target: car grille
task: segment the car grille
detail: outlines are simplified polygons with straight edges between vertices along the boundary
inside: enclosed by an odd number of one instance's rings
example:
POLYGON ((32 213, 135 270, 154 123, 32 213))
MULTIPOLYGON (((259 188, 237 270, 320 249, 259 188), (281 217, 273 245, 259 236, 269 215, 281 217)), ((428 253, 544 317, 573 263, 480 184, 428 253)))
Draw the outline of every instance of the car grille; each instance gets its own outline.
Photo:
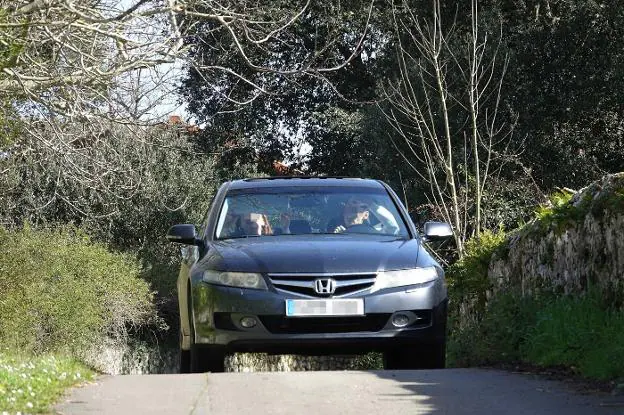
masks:
POLYGON ((315 298, 320 298, 343 297, 362 292, 371 288, 375 282, 376 274, 371 274, 268 274, 269 278, 273 286, 280 292, 315 298), (327 279, 330 278, 336 281, 336 291, 332 294, 320 294, 315 291, 315 281, 318 279, 327 279))
POLYGON ((366 316, 350 317, 321 317, 289 318, 284 316, 272 315, 259 316, 261 322, 266 327, 268 331, 274 334, 295 334, 318 333, 335 333, 358 332, 377 332, 383 329, 392 314, 370 314, 366 316))

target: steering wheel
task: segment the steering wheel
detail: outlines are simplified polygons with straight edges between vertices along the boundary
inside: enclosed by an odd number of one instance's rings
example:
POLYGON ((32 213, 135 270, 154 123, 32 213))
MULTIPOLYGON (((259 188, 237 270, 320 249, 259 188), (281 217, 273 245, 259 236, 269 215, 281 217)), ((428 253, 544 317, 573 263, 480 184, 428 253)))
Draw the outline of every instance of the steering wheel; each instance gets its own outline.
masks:
POLYGON ((361 224, 357 224, 351 225, 346 227, 345 232, 354 233, 378 233, 378 231, 371 225, 367 223, 363 223, 361 224))

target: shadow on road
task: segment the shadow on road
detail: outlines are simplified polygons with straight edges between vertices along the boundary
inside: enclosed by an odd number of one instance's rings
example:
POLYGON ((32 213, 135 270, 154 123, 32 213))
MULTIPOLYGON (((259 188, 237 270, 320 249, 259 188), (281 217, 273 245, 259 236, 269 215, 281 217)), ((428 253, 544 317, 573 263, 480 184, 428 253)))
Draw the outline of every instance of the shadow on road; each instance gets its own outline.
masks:
POLYGON ((568 415, 603 414, 624 414, 624 404, 610 396, 582 395, 575 393, 560 382, 541 379, 535 376, 515 374, 503 371, 479 369, 446 369, 438 370, 372 371, 379 378, 399 384, 404 393, 387 393, 387 399, 411 400, 421 412, 415 412, 421 414, 507 414, 548 415, 556 413, 564 413, 568 415))

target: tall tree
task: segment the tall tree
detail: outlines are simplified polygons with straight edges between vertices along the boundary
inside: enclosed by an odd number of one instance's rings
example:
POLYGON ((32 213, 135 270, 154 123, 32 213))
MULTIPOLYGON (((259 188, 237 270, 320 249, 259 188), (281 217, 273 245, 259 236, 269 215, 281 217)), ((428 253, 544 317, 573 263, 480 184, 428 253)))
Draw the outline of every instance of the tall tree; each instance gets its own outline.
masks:
MULTIPOLYGON (((374 24, 376 12, 371 1, 364 1, 346 4, 338 2, 322 3, 310 3, 306 10, 291 27, 289 32, 282 34, 254 49, 245 57, 231 53, 231 49, 238 47, 231 43, 227 33, 212 29, 211 25, 196 25, 197 34, 189 39, 193 55, 200 65, 189 68, 182 90, 189 109, 199 121, 210 126, 205 135, 205 145, 217 146, 227 142, 236 142, 239 147, 252 148, 269 160, 279 158, 301 163, 300 152, 302 143, 308 143, 330 126, 322 127, 318 121, 329 118, 322 115, 336 107, 355 106, 340 98, 362 101, 371 96, 374 86, 369 63, 375 60, 370 56, 375 41, 374 24), (201 64, 204 60, 234 69, 237 75, 215 71, 201 64), (311 72, 295 70, 309 66, 308 62, 316 62, 317 67, 327 68, 311 72), (275 69, 261 72, 254 70, 256 65, 275 69), (240 74, 252 82, 241 81, 240 74), (291 71, 279 70, 291 67, 291 71)), ((268 2, 266 7, 284 7, 279 1, 268 2)))
POLYGON ((519 2, 503 1, 496 5, 506 22, 504 34, 510 50, 510 69, 505 87, 508 103, 519 111, 517 134, 527 137, 527 150, 522 156, 541 186, 548 190, 557 186, 580 187, 606 173, 623 170, 624 166, 623 116, 624 80, 624 13, 620 3, 580 2, 569 0, 545 1, 519 2))
POLYGON ((384 95, 389 105, 385 109, 386 117, 407 149, 401 154, 415 172, 430 188, 429 194, 446 221, 454 225, 456 247, 461 258, 465 240, 474 233, 480 233, 482 222, 482 203, 485 190, 491 175, 514 155, 509 152, 514 124, 500 109, 502 84, 507 68, 507 58, 499 51, 501 36, 490 38, 482 27, 478 0, 472 0, 467 13, 470 17, 469 28, 463 29, 458 21, 444 22, 440 1, 434 0, 431 12, 418 16, 406 0, 394 6, 394 11, 399 77, 384 87, 384 95))
MULTIPOLYGON (((68 0, 19 0, 0 2, 0 56, 4 57, 0 70, 0 95, 14 108, 26 125, 22 139, 11 147, 0 150, 15 153, 39 152, 41 146, 60 157, 56 159, 63 164, 60 180, 74 180, 77 186, 94 182, 92 188, 111 196, 126 197, 125 188, 100 186, 102 181, 122 174, 123 157, 100 158, 102 146, 115 147, 115 139, 105 132, 110 130, 110 122, 121 123, 139 138, 154 122, 150 115, 155 104, 172 89, 166 82, 181 64, 204 77, 204 88, 214 92, 216 113, 231 110, 219 102, 243 104, 281 84, 295 84, 305 74, 316 79, 321 79, 351 62, 366 31, 366 18, 360 28, 359 35, 341 42, 342 52, 333 45, 342 34, 329 25, 325 37, 298 49, 294 47, 303 44, 297 22, 311 15, 312 4, 304 1, 295 4, 279 1, 262 5, 254 1, 218 2, 214 0, 91 0, 83 2, 68 0), (71 125, 89 126, 96 139, 74 146, 75 133, 71 125), (80 163, 86 156, 97 162, 97 169, 87 169, 80 163), (249 87, 239 93, 237 89, 228 87, 239 84, 249 87), (291 47, 301 53, 290 55, 291 47), (146 74, 156 79, 146 81, 146 74)), ((231 126, 208 125, 212 136, 222 134, 225 138, 232 130, 231 126)), ((217 146, 195 149, 200 152, 219 152, 230 139, 226 138, 217 146)), ((246 147, 230 145, 229 155, 245 157, 246 147)), ((141 171, 136 165, 129 163, 125 168, 141 171)), ((138 187, 138 182, 129 182, 125 187, 138 187)))

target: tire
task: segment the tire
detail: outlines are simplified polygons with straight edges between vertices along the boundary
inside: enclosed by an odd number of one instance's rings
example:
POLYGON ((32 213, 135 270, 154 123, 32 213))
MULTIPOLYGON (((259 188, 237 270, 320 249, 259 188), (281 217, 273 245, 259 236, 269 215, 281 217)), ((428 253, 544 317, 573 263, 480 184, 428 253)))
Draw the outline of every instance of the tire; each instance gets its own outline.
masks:
POLYGON ((183 350, 182 347, 182 334, 180 331, 179 352, 179 363, 180 373, 191 373, 190 356, 190 351, 188 350, 183 350))
POLYGON ((190 351, 180 349, 179 351, 179 355, 180 373, 186 374, 187 373, 191 373, 190 360, 190 351))
POLYGON ((204 347, 192 344, 190 352, 190 368, 192 373, 202 373, 206 372, 219 373, 224 372, 224 366, 225 354, 223 348, 219 346, 204 346, 204 347))
POLYGON ((446 365, 446 340, 444 342, 432 344, 427 346, 423 351, 423 355, 425 358, 421 365, 423 369, 444 369, 446 365))
POLYGON ((442 342, 431 346, 430 355, 430 365, 431 363, 430 369, 442 369, 446 368, 446 339, 442 342))
MULTIPOLYGON (((224 372, 225 351, 223 347, 219 346, 205 346, 195 344, 195 334, 193 312, 190 300, 191 298, 190 285, 189 288, 188 296, 189 312, 189 324, 191 336, 191 345, 189 353, 189 368, 190 373, 199 373, 210 372, 217 373, 224 372)), ((182 361, 182 353, 181 355, 181 363, 182 361)))
POLYGON ((394 348, 383 352, 383 366, 385 370, 397 370, 416 369, 420 369, 422 363, 420 360, 419 351, 414 347, 406 347, 394 348))
POLYGON ((389 370, 424 369, 441 369, 445 368, 446 362, 446 341, 419 346, 405 346, 388 350, 383 353, 383 357, 384 369, 389 370))

